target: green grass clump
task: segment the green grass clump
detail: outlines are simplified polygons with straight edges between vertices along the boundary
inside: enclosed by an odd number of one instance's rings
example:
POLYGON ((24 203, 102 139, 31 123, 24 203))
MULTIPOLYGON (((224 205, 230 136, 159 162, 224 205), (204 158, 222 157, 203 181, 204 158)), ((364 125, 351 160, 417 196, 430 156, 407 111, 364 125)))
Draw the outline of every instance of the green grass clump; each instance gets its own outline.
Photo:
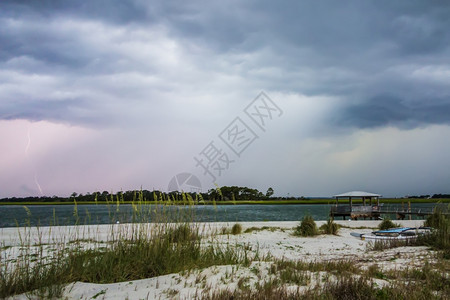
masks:
MULTIPOLYGON (((374 282, 362 276, 357 279, 352 276, 342 276, 336 281, 328 281, 320 290, 316 290, 312 293, 311 298, 315 298, 320 295, 317 299, 376 299, 377 289, 374 282), (318 296, 317 293, 321 293, 318 296)), ((310 295, 306 295, 307 298, 310 295)))
POLYGON ((301 222, 299 226, 297 226, 293 234, 297 236, 301 236, 305 237, 318 235, 319 233, 317 226, 314 220, 311 215, 306 215, 301 222))
POLYGON ((179 225, 174 228, 168 228, 167 232, 163 234, 172 242, 174 243, 187 242, 199 239, 198 231, 197 228, 195 228, 191 227, 188 223, 184 223, 180 225, 179 225))
POLYGON ((401 227, 402 226, 393 222, 388 218, 386 218, 378 225, 378 229, 381 230, 385 230, 393 228, 401 227))
POLYGON ((309 262, 298 260, 294 261, 281 259, 282 260, 275 260, 271 266, 269 273, 272 274, 276 274, 277 271, 288 269, 292 269, 298 271, 323 272, 353 273, 359 272, 357 267, 356 267, 354 262, 349 260, 328 261, 318 262, 309 262))
POLYGON ((237 223, 233 225, 231 229, 231 233, 234 235, 241 234, 242 232, 242 225, 238 223, 237 223))
POLYGON ((367 270, 367 275, 374 278, 381 279, 386 279, 387 277, 379 267, 378 265, 374 264, 372 265, 370 265, 367 270))
POLYGON ((274 232, 278 230, 283 232, 287 229, 279 227, 264 226, 260 227, 253 227, 255 226, 247 228, 244 232, 245 233, 257 232, 266 230, 272 232, 274 232))
POLYGON ((288 299, 290 300, 303 299, 299 289, 294 290, 296 291, 289 290, 284 286, 277 286, 277 280, 271 280, 273 281, 260 283, 254 289, 248 289, 244 290, 236 289, 234 291, 226 290, 217 290, 212 292, 208 291, 196 295, 196 298, 207 300, 231 300, 229 299, 238 300, 258 299, 265 300, 281 300, 288 299))
POLYGON ((431 234, 419 237, 417 243, 425 245, 430 246, 434 249, 440 251, 445 259, 450 259, 450 216, 443 214, 441 210, 436 210, 433 214, 429 216, 425 222, 425 226, 429 226, 434 228, 431 234))
POLYGON ((306 269, 294 262, 290 261, 285 261, 281 260, 273 263, 270 268, 269 273, 270 275, 274 275, 279 281, 279 283, 287 283, 301 285, 306 285, 310 282, 310 277, 307 273, 306 269))
POLYGON ((228 249, 223 250, 213 246, 202 248, 199 239, 194 238, 198 233, 186 232, 186 227, 181 225, 168 233, 150 240, 118 241, 112 248, 105 252, 101 251, 87 251, 70 256, 68 264, 72 267, 72 276, 78 281, 104 283, 126 281, 153 277, 165 274, 174 273, 194 268, 227 263, 240 263, 240 257, 228 249))
POLYGON ((398 247, 413 246, 417 245, 416 241, 414 239, 408 240, 397 240, 394 239, 390 240, 376 240, 373 242, 369 242, 366 247, 368 251, 383 251, 387 249, 397 248, 398 247))
POLYGON ((437 229, 441 228, 446 222, 447 220, 446 216, 439 210, 435 210, 432 214, 428 216, 424 223, 424 226, 429 227, 431 227, 437 229))
POLYGON ((321 226, 320 227, 321 232, 325 234, 328 234, 337 235, 339 230, 339 225, 332 220, 331 218, 327 220, 327 223, 326 223, 321 226))
POLYGON ((250 233, 256 231, 256 232, 265 230, 269 230, 271 228, 267 226, 259 227, 258 227, 253 226, 248 228, 243 232, 246 233, 250 233))

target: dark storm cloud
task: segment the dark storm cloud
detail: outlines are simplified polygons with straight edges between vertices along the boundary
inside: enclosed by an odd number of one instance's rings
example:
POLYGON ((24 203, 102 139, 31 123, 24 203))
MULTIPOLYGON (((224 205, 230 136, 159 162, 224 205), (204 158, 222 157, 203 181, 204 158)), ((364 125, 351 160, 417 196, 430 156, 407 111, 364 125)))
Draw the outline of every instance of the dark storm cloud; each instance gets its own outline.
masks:
POLYGON ((143 6, 136 1, 106 0, 88 1, 76 0, 72 1, 68 0, 33 0, 29 1, 25 0, 3 0, 2 4, 7 12, 6 14, 15 17, 41 17, 45 18, 57 15, 69 17, 81 17, 95 19, 99 19, 116 23, 121 23, 134 22, 146 19, 147 15, 143 6))
POLYGON ((275 81, 265 78, 265 88, 315 95, 325 94, 339 96, 342 100, 341 114, 333 125, 365 128, 390 125, 409 128, 426 124, 450 124, 450 88, 447 83, 437 84, 411 78, 411 68, 398 72, 389 72, 392 67, 414 65, 418 70, 423 66, 450 66, 450 5, 445 1, 428 2, 418 1, 401 2, 381 1, 371 3, 358 1, 350 4, 300 1, 278 3, 271 2, 246 4, 238 14, 232 8, 220 10, 218 6, 207 5, 205 9, 211 13, 199 18, 172 18, 173 29, 178 33, 203 40, 205 44, 216 47, 220 51, 227 52, 251 51, 266 47, 272 49, 271 53, 253 65, 249 64, 249 69, 272 67, 281 69, 286 76, 275 81), (305 74, 298 77, 299 72, 305 74))
POLYGON ((107 123, 107 119, 105 115, 93 115, 92 112, 96 110, 88 103, 87 103, 82 99, 64 99, 56 101, 51 101, 38 99, 34 99, 33 102, 25 101, 15 101, 14 105, 0 104, 0 119, 7 120, 11 120, 24 119, 32 121, 41 121, 46 120, 65 123, 80 123, 90 125, 96 124, 97 126, 102 125, 107 123))
POLYGON ((450 124, 450 99, 433 99, 413 105, 409 104, 401 99, 387 95, 379 95, 365 102, 344 107, 341 113, 338 113, 334 119, 334 125, 367 128, 387 126, 393 126, 408 129, 427 124, 450 124))
MULTIPOLYGON (((133 62, 133 53, 114 52, 110 48, 123 44, 123 36, 96 47, 92 47, 92 40, 101 40, 104 32, 98 32, 92 37, 89 30, 77 31, 59 24, 63 20, 86 26, 105 26, 105 31, 120 29, 148 31, 162 26, 169 38, 178 42, 200 73, 215 67, 214 72, 237 76, 259 89, 311 95, 323 95, 340 98, 341 103, 338 110, 340 115, 332 119, 331 124, 337 126, 362 128, 386 126, 412 127, 427 124, 449 124, 450 88, 444 79, 411 76, 423 67, 431 67, 431 74, 439 65, 450 70, 450 6, 447 1, 410 1, 404 2, 382 1, 371 2, 355 1, 344 2, 325 1, 287 1, 280 3, 269 1, 231 2, 185 1, 118 1, 2 1, 0 12, 0 63, 6 63, 18 57, 28 57, 41 63, 19 70, 28 74, 43 73, 61 77, 70 82, 95 75, 139 71, 147 75, 156 76, 166 82, 176 80, 178 85, 204 85, 203 78, 190 78, 183 83, 165 75, 171 71, 133 62), (233 67, 227 69, 214 62, 224 61, 233 67), (196 54, 193 48, 205 50, 206 56, 196 54)), ((95 107, 101 110, 103 105, 84 106, 100 100, 91 96, 76 104, 62 96, 59 101, 41 102, 45 95, 34 95, 29 97, 31 105, 16 105, 16 110, 1 112, 0 118, 23 118, 52 119, 57 117, 70 122, 85 122, 90 116, 76 117, 69 107, 77 106, 81 110, 95 107)), ((128 89, 118 90, 113 84, 110 89, 119 97, 126 98, 128 89)), ((15 105, 11 97, 3 97, 10 107, 15 105)), ((83 89, 96 90, 96 85, 87 85, 83 89)), ((153 45, 153 40, 148 39, 145 45, 153 45)))

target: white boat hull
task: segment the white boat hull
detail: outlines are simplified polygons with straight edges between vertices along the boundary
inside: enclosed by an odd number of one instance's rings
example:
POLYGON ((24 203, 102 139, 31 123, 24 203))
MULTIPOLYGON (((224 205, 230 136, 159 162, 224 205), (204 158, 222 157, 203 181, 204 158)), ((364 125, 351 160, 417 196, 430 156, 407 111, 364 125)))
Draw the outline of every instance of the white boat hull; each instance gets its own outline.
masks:
POLYGON ((364 234, 356 233, 352 232, 351 235, 355 237, 359 238, 362 240, 410 240, 415 239, 419 236, 378 236, 370 234, 364 234))
POLYGON ((354 232, 350 233, 353 236, 361 239, 362 240, 412 240, 422 235, 431 234, 431 228, 410 228, 400 232, 387 233, 386 231, 378 231, 370 233, 362 233, 364 234, 354 232))

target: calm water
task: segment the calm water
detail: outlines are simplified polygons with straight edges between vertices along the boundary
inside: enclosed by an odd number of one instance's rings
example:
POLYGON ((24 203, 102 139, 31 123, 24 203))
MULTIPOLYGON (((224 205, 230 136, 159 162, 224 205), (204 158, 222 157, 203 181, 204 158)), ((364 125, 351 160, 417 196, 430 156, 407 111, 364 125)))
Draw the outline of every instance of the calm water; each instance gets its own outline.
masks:
MULTIPOLYGON (((147 206, 145 209, 150 209, 150 213, 145 217, 144 221, 153 222, 160 220, 161 212, 164 208, 164 215, 166 219, 178 219, 180 215, 184 216, 188 215, 189 220, 208 222, 225 221, 229 222, 244 221, 299 221, 307 214, 311 215, 315 220, 326 220, 329 214, 331 205, 324 205, 317 204, 313 205, 227 205, 183 207, 176 206, 166 207, 147 206), (160 213, 155 213, 156 209, 160 213)), ((16 205, 12 206, 0 206, 0 227, 11 227, 29 225, 27 224, 44 226, 51 225, 74 225, 77 218, 73 215, 78 215, 78 224, 107 224, 119 222, 133 222, 133 210, 131 205, 120 205, 119 210, 113 205, 78 205, 76 214, 73 205, 46 205, 28 206, 26 210, 23 206, 16 205)), ((427 208, 432 207, 436 204, 429 203, 425 204, 412 204, 412 208, 427 208)), ((389 207, 400 207, 402 204, 390 204, 389 207)), ((391 216, 392 220, 396 216, 391 216)))

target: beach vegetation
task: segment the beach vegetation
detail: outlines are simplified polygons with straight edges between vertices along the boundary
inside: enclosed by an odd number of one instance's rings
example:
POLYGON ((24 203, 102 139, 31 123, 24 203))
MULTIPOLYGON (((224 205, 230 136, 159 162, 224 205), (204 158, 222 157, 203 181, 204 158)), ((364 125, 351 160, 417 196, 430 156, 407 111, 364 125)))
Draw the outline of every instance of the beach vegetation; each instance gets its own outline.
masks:
POLYGON ((371 241, 366 244, 366 250, 369 251, 383 251, 389 249, 400 247, 410 246, 414 246, 417 245, 416 241, 413 239, 400 240, 394 239, 389 239, 385 240, 379 240, 371 241))
POLYGON ((278 300, 291 299, 308 299, 312 300, 333 299, 419 299, 447 299, 450 295, 450 280, 445 270, 440 269, 440 260, 433 265, 427 263, 417 268, 396 269, 384 270, 375 264, 371 265, 366 269, 361 268, 353 261, 343 261, 345 268, 339 266, 340 260, 331 265, 326 262, 301 263, 286 261, 276 261, 272 265, 266 278, 255 283, 254 288, 236 289, 226 289, 206 290, 201 295, 201 299, 274 299, 278 300), (377 280, 381 280, 384 284, 377 284, 377 280), (324 272, 327 272, 325 276, 318 276, 324 272))
MULTIPOLYGON (((186 212, 190 209, 180 209, 177 213, 156 207, 152 208, 143 205, 145 201, 138 200, 133 210, 133 219, 136 223, 119 225, 115 224, 110 225, 108 241, 102 243, 100 237, 93 237, 83 231, 73 233, 78 239, 67 241, 63 236, 61 240, 55 240, 51 244, 44 242, 40 227, 25 226, 22 231, 18 229, 20 242, 18 257, 10 260, 6 254, 0 256, 0 299, 13 295, 32 292, 42 298, 59 298, 65 285, 71 282, 111 283, 136 280, 216 265, 226 265, 247 264, 258 256, 258 251, 252 251, 247 247, 240 247, 230 244, 225 245, 212 242, 202 245, 203 228, 192 222, 192 214, 186 212), (157 223, 143 223, 150 214, 154 217, 158 214, 157 223)), ((113 203, 113 211, 120 205, 120 201, 113 203)), ((243 231, 239 223, 234 232, 243 231)), ((5 252, 9 248, 4 246, 5 252)), ((82 227, 77 226, 79 231, 82 227)))
POLYGON ((234 235, 241 234, 242 232, 242 225, 238 223, 236 223, 232 226, 231 231, 231 233, 234 235))
POLYGON ((389 229, 401 227, 401 225, 394 223, 391 219, 387 218, 384 218, 382 222, 378 225, 378 229, 381 230, 387 230, 389 229))
POLYGON ((430 247, 435 250, 439 251, 445 259, 450 259, 450 216, 445 214, 440 210, 435 210, 432 215, 428 216, 425 222, 425 226, 429 226, 433 228, 431 234, 422 236, 418 239, 417 243, 420 245, 425 245, 430 247))
POLYGON ((258 232, 266 230, 272 232, 278 231, 282 231, 283 232, 287 230, 286 228, 276 227, 271 226, 267 226, 257 227, 253 226, 245 229, 244 233, 258 232))
POLYGON ((341 227, 336 223, 334 222, 332 218, 329 218, 326 223, 320 226, 320 228, 319 228, 322 233, 325 234, 337 235, 339 231, 339 227, 341 227))
POLYGON ((300 224, 295 228, 294 235, 299 236, 305 237, 314 236, 319 234, 319 231, 315 222, 312 216, 308 215, 306 215, 302 220, 300 224))
POLYGON ((424 226, 429 227, 431 227, 437 229, 441 228, 446 222, 447 220, 446 216, 444 215, 440 209, 436 209, 432 214, 427 217, 424 223, 424 226))

